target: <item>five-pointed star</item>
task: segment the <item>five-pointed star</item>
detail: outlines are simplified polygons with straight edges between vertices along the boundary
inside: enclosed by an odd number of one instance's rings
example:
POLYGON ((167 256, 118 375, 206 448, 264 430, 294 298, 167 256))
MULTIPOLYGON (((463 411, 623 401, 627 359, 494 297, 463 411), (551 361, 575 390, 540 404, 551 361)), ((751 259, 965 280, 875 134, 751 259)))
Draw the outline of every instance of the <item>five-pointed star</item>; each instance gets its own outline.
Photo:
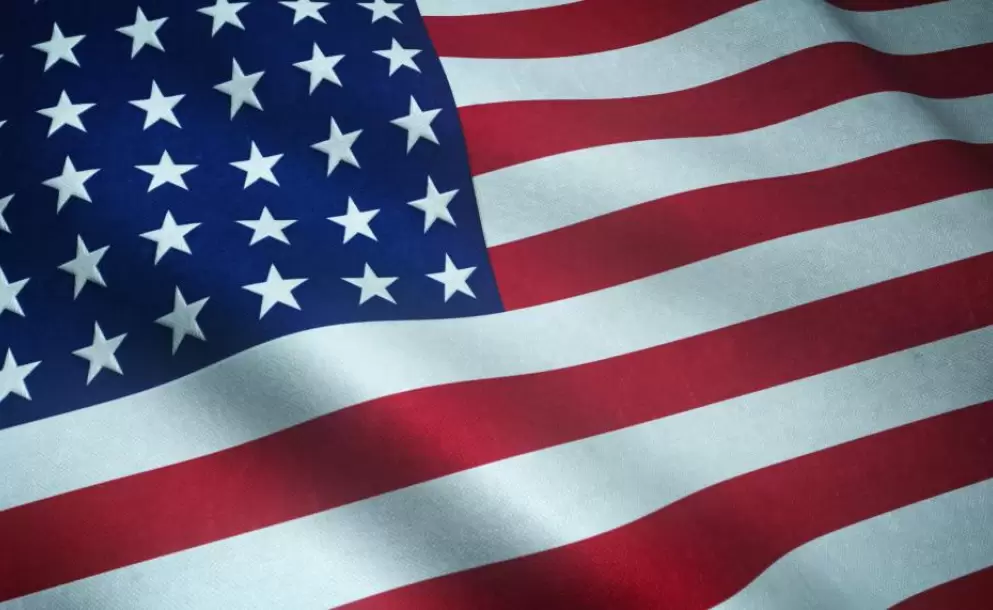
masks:
POLYGON ((449 224, 455 227, 456 223, 448 209, 449 205, 459 191, 457 189, 442 193, 438 191, 430 176, 427 183, 427 193, 425 198, 409 202, 408 204, 424 212, 425 216, 424 230, 425 234, 431 228, 436 220, 440 220, 449 224))
POLYGON ((272 184, 280 186, 272 170, 277 163, 283 158, 282 154, 267 156, 262 155, 254 141, 251 144, 250 156, 249 159, 244 161, 232 162, 231 165, 246 173, 244 188, 246 189, 259 180, 263 180, 272 184))
POLYGON ((313 43, 312 58, 308 60, 300 62, 294 64, 294 66, 302 70, 307 71, 310 75, 310 93, 312 94, 324 80, 340 86, 343 85, 335 71, 335 67, 344 57, 344 55, 339 55, 325 56, 317 43, 313 43))
POLYGON ((264 71, 245 75, 236 59, 232 59, 232 79, 215 86, 214 89, 228 95, 231 99, 230 116, 233 119, 241 108, 246 104, 259 110, 263 109, 254 89, 264 75, 264 71))
POLYGON ((186 235, 198 227, 201 223, 193 223, 178 225, 175 221, 171 213, 167 211, 161 228, 141 234, 143 238, 156 242, 155 265, 171 250, 176 250, 188 254, 192 253, 185 239, 186 235))
POLYGON ((312 148, 326 154, 328 158, 328 166, 327 175, 330 176, 336 167, 342 162, 346 163, 355 167, 361 167, 352 150, 352 146, 361 134, 363 130, 358 130, 346 134, 342 133, 333 116, 331 120, 329 139, 311 146, 312 148))
POLYGON ((53 27, 52 37, 47 41, 33 45, 34 48, 47 54, 44 70, 47 71, 59 61, 62 60, 77 66, 80 65, 73 51, 74 47, 85 38, 85 35, 70 36, 68 37, 64 36, 57 23, 53 27))
POLYGON ((0 371, 0 402, 4 401, 11 393, 16 394, 27 400, 31 399, 30 395, 26 386, 25 379, 41 362, 36 362, 23 365, 18 365, 11 350, 8 348, 3 367, 0 371))
POLYGON ((398 278, 394 277, 379 277, 368 264, 365 264, 363 276, 359 278, 341 278, 345 281, 361 289, 359 303, 361 305, 375 297, 378 297, 396 305, 396 302, 388 290, 389 286, 396 282, 398 278))
POLYGON ((294 18, 293 23, 296 24, 306 18, 312 18, 322 23, 326 22, 320 11, 329 4, 326 2, 317 2, 313 0, 293 0, 279 2, 284 6, 294 11, 294 18))
POLYGON ((352 198, 348 198, 346 214, 338 216, 330 217, 327 219, 345 228, 344 233, 343 243, 347 243, 355 236, 361 234, 375 241, 378 241, 370 226, 370 221, 381 211, 378 209, 360 211, 356 205, 352 198))
POLYGON ((205 336, 196 319, 208 301, 210 297, 188 304, 178 286, 175 291, 173 312, 157 319, 156 323, 172 330, 172 353, 175 354, 186 336, 191 336, 205 342, 205 336))
POLYGON ((159 121, 164 121, 181 128, 180 124, 174 113, 174 107, 186 96, 182 94, 170 96, 164 96, 153 79, 149 98, 131 101, 129 103, 146 112, 146 116, 143 129, 147 129, 159 121))
POLYGON ((477 267, 469 267, 461 269, 454 264, 449 255, 446 254, 445 261, 445 268, 442 272, 426 274, 428 277, 441 283, 444 285, 444 299, 447 303, 455 293, 463 293, 470 297, 475 298, 477 297, 468 285, 467 280, 475 271, 477 267))
POLYGON ((413 96, 410 97, 409 115, 392 120, 391 123, 407 131, 407 152, 409 153, 420 139, 424 139, 439 145, 440 143, 431 125, 442 109, 422 110, 413 96))
POLYGON ((308 280, 306 278, 290 279, 284 279, 275 266, 271 264, 266 281, 242 287, 246 290, 262 297, 260 316, 261 320, 276 304, 280 303, 300 311, 300 307, 293 294, 292 291, 308 280))
POLYGON ((73 104, 67 93, 63 89, 58 102, 55 106, 38 110, 37 113, 47 117, 52 120, 48 132, 49 137, 62 127, 68 125, 86 133, 86 130, 81 119, 81 114, 95 106, 95 104, 87 103, 73 104))
POLYGON ((215 5, 198 9, 198 12, 213 18, 212 31, 211 36, 216 35, 224 25, 228 24, 243 30, 245 30, 245 26, 241 21, 238 13, 249 4, 246 2, 229 2, 229 0, 216 0, 215 5))
POLYGON ((148 46, 164 51, 162 44, 158 37, 157 32, 169 18, 163 18, 148 20, 140 7, 137 10, 135 23, 129 26, 118 28, 117 31, 132 38, 132 50, 131 57, 134 58, 143 47, 148 46))
POLYGON ((176 164, 167 151, 164 151, 158 163, 154 165, 142 165, 136 166, 136 168, 152 176, 148 190, 150 192, 161 186, 167 184, 171 184, 185 190, 189 190, 182 175, 196 168, 197 164, 176 164))
POLYGON ((89 385, 98 374, 105 368, 118 374, 124 374, 115 354, 126 337, 126 333, 110 339, 106 338, 99 324, 95 322, 93 340, 90 346, 78 349, 71 353, 88 361, 89 365, 86 384, 89 385))
POLYGON ((87 283, 92 282, 103 287, 107 286, 99 270, 98 266, 110 246, 105 246, 94 251, 89 251, 81 236, 77 236, 76 258, 59 266, 59 269, 74 275, 74 299, 77 298, 87 283))
POLYGON ((418 49, 409 49, 405 48, 394 38, 392 41, 390 49, 373 51, 374 53, 389 60, 389 75, 391 76, 395 73, 402 67, 406 67, 417 72, 421 71, 419 67, 414 61, 414 57, 422 51, 418 49))
POLYGON ((395 14, 397 10, 403 6, 402 3, 394 2, 388 2, 385 0, 374 0, 370 2, 359 2, 358 4, 372 12, 372 22, 374 23, 382 18, 387 18, 399 23, 401 23, 401 19, 395 14))
POLYGON ((61 211, 63 207, 73 196, 88 202, 92 202, 85 185, 87 181, 100 171, 99 169, 77 171, 70 157, 66 156, 61 176, 54 177, 43 182, 44 185, 58 190, 59 194, 57 205, 57 211, 61 211))
POLYGON ((17 298, 19 294, 31 278, 27 278, 9 283, 2 268, 0 268, 0 317, 6 310, 21 316, 25 316, 17 298))
POLYGON ((15 196, 12 194, 7 196, 0 199, 0 231, 10 233, 10 228, 4 216, 4 212, 15 196))
POLYGON ((250 220, 236 221, 240 224, 253 230, 253 234, 250 242, 250 246, 255 244, 267 238, 271 238, 286 244, 291 244, 285 235, 284 230, 297 222, 296 220, 278 220, 274 218, 266 207, 264 207, 258 220, 250 220))

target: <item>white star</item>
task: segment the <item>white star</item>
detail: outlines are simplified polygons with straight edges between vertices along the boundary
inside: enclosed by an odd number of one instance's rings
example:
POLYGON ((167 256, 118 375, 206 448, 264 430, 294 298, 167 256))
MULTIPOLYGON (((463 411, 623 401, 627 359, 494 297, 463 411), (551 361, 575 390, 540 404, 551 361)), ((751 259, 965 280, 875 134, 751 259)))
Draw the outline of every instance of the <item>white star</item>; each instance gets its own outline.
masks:
POLYGON ((157 319, 156 323, 172 330, 172 353, 175 354, 186 336, 191 336, 205 342, 207 340, 197 321, 198 316, 209 299, 205 298, 190 304, 187 303, 179 288, 177 286, 174 297, 174 307, 172 312, 157 319))
POLYGON ((265 71, 245 75, 236 59, 232 59, 232 79, 215 86, 214 89, 230 96, 231 100, 230 117, 233 119, 242 106, 246 104, 259 110, 264 109, 254 91, 254 87, 258 84, 265 71))
POLYGON ((341 278, 345 281, 361 289, 359 304, 362 305, 374 297, 378 297, 395 304, 397 303, 387 289, 399 278, 393 277, 378 277, 367 263, 364 268, 364 275, 360 278, 341 278))
POLYGON ((327 219, 345 228, 343 243, 347 243, 355 236, 361 234, 375 241, 378 241, 369 224, 374 217, 381 211, 377 209, 362 211, 359 210, 352 198, 348 198, 346 214, 327 218, 327 219))
POLYGON ((30 280, 30 278, 26 278, 10 283, 7 279, 1 267, 0 270, 0 317, 6 310, 23 317, 25 316, 17 298, 19 294, 30 280))
POLYGON ((198 166, 194 164, 176 164, 167 151, 164 151, 158 163, 154 165, 142 165, 136 166, 136 168, 152 176, 148 190, 150 192, 161 186, 167 184, 171 184, 185 190, 189 190, 182 175, 191 171, 198 166))
POLYGON ((455 266, 450 257, 446 253, 445 262, 445 268, 442 272, 426 274, 428 277, 441 283, 444 285, 444 299, 447 303, 455 293, 463 293, 470 297, 475 298, 477 297, 468 285, 467 280, 475 271, 477 267, 469 267, 461 269, 455 266))
POLYGON ((271 265, 268 274, 267 279, 263 282, 247 285, 242 288, 262 297, 260 316, 261 320, 276 304, 280 303, 300 311, 300 307, 295 298, 292 291, 308 280, 306 278, 294 279, 284 279, 273 264, 271 265))
POLYGON ((238 13, 249 4, 247 2, 229 2, 229 0, 216 0, 215 5, 198 9, 199 13, 212 17, 213 21, 212 28, 212 36, 216 35, 224 25, 228 24, 243 30, 245 30, 245 26, 241 21, 238 13))
POLYGON ((192 254, 185 237, 200 225, 200 223, 193 223, 177 225, 171 213, 167 211, 161 228, 141 234, 143 238, 156 242, 155 265, 171 250, 176 250, 188 254, 192 254))
POLYGON ((73 49, 86 37, 83 35, 64 37, 57 23, 53 27, 52 37, 47 41, 33 45, 34 48, 47 54, 44 70, 47 71, 59 61, 63 60, 76 66, 80 65, 75 55, 73 49))
POLYGON ((11 393, 16 394, 29 401, 31 398, 25 383, 26 378, 41 362, 36 362, 23 365, 18 365, 13 355, 12 351, 8 348, 3 368, 0 371, 0 402, 4 401, 11 393))
POLYGON ((293 0, 291 1, 283 1, 279 3, 293 10, 294 12, 294 19, 293 23, 296 24, 306 18, 312 18, 322 23, 326 22, 320 11, 329 4, 326 2, 316 2, 312 0, 293 0))
POLYGON ((126 333, 110 339, 106 339, 98 323, 94 322, 93 342, 90 346, 75 350, 73 354, 88 361, 89 365, 86 384, 89 385, 98 374, 105 368, 118 374, 124 374, 115 354, 126 337, 126 333))
POLYGON ((358 168, 360 165, 351 148, 363 131, 359 130, 345 134, 341 132, 333 116, 331 122, 331 132, 328 140, 312 145, 312 148, 328 155, 328 166, 327 175, 330 176, 336 167, 343 162, 358 168))
POLYGON ((259 180, 263 180, 270 183, 278 186, 279 184, 272 170, 276 164, 280 161, 284 155, 280 154, 269 156, 263 156, 254 141, 251 144, 250 158, 244 161, 232 162, 231 165, 242 171, 246 172, 244 187, 246 189, 259 180))
POLYGON ((99 169, 77 171, 70 159, 67 155, 61 175, 44 181, 43 184, 59 191, 57 211, 61 211, 63 207, 73 196, 88 202, 92 202, 85 185, 87 181, 100 171, 99 169))
POLYGON ((423 111, 411 95, 408 115, 392 120, 391 123, 407 131, 407 152, 411 151, 417 142, 421 139, 440 144, 431 124, 441 111, 441 109, 423 111))
POLYGON ((73 104, 66 92, 62 91, 57 105, 52 107, 38 110, 38 114, 48 117, 51 121, 48 134, 50 136, 62 127, 68 125, 86 133, 86 130, 81 119, 81 114, 86 111, 95 106, 95 104, 89 103, 73 104))
POLYGON ((424 228, 425 234, 431 228, 436 220, 441 220, 453 226, 457 226, 447 207, 458 193, 458 189, 442 193, 438 191, 432 179, 429 176, 427 186, 427 193, 425 198, 409 202, 408 204, 424 212, 425 214, 425 221, 424 228))
POLYGON ((6 220, 4 217, 4 213, 6 209, 15 196, 13 194, 2 198, 0 198, 0 230, 7 233, 11 232, 6 220))
POLYGON ((159 121, 164 121, 180 128, 182 127, 174 113, 175 107, 186 95, 164 96, 155 81, 153 81, 149 98, 131 101, 129 103, 146 112, 146 116, 143 129, 147 129, 159 121))
POLYGON ((117 31, 132 38, 132 50, 131 57, 134 58, 143 47, 148 46, 164 51, 162 44, 158 37, 157 32, 169 18, 163 18, 148 20, 140 7, 137 10, 135 23, 129 26, 118 28, 117 31))
POLYGON ((402 67, 406 67, 417 72, 421 72, 420 68, 415 62, 413 58, 422 51, 418 49, 409 49, 405 48, 394 38, 392 41, 390 49, 384 50, 376 50, 374 53, 389 60, 389 75, 391 76, 402 67))
POLYGON ((236 221, 240 224, 253 230, 253 235, 250 242, 250 246, 255 244, 267 238, 271 238, 286 244, 290 243, 288 239, 284 234, 284 230, 298 221, 294 220, 275 220, 267 208, 268 207, 264 207, 259 220, 252 220, 236 221))
POLYGON ((59 269, 74 275, 74 299, 77 298, 87 283, 92 282, 103 287, 107 286, 99 270, 98 266, 110 246, 105 246, 92 252, 89 251, 81 236, 77 236, 76 258, 61 265, 59 269))
POLYGON ((302 70, 307 71, 310 75, 310 93, 312 94, 324 80, 337 85, 341 86, 342 84, 334 69, 337 64, 344 58, 344 55, 339 55, 325 56, 317 43, 313 43, 312 58, 308 60, 300 62, 294 64, 294 66, 302 70))
POLYGON ((400 18, 395 14, 397 10, 403 6, 402 3, 392 2, 388 2, 384 0, 374 0, 371 2, 359 2, 358 4, 372 12, 372 22, 374 23, 382 18, 387 18, 399 23, 401 23, 400 18))

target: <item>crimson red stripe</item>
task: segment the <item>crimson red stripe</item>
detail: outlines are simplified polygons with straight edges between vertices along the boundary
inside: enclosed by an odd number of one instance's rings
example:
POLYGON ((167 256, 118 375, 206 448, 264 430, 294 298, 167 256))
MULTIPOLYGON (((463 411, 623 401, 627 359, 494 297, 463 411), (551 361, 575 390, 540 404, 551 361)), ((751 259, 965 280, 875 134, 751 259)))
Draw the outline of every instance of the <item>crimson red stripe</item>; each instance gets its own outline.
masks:
POLYGON ((993 82, 988 78, 986 67, 993 64, 993 43, 931 54, 906 56, 889 55, 852 43, 836 43, 803 50, 714 83, 684 91, 636 98, 587 100, 507 102, 464 107, 459 110, 473 176, 542 157, 595 146, 642 140, 721 135, 746 131, 776 123, 859 96, 886 91, 901 91, 934 98, 961 98, 993 92, 993 82))
POLYGON ((525 58, 569 56, 610 50, 643 43, 675 33, 751 3, 756 0, 708 0, 704 2, 687 2, 680 0, 624 0, 622 9, 615 0, 584 0, 576 3, 526 11, 467 16, 439 17, 425 17, 424 22, 438 55, 444 57, 525 58))
POLYGON ((786 553, 820 536, 883 513, 993 477, 993 403, 986 403, 851 442, 738 477, 704 490, 636 522, 588 540, 565 547, 412 585, 344 606, 350 610, 425 609, 526 610, 628 608, 678 608, 682 610, 706 609, 733 595, 786 553))
POLYGON ((658 418, 993 324, 993 253, 897 279, 689 339, 616 358, 553 372, 431 388, 388 397, 323 417, 251 443, 202 458, 0 512, 0 601, 80 578, 299 517, 493 461, 658 418))
POLYGON ((684 193, 632 207, 523 240, 490 248, 490 258, 505 308, 517 309, 579 295, 644 277, 778 237, 904 209, 960 194, 993 187, 993 146, 942 141, 915 145, 833 168, 800 175, 736 183, 684 193))
POLYGON ((993 604, 993 566, 954 580, 919 594, 894 606, 892 610, 988 610, 993 604))
POLYGON ((879 11, 900 9, 946 2, 948 0, 828 0, 829 3, 837 7, 845 10, 860 11, 879 11))

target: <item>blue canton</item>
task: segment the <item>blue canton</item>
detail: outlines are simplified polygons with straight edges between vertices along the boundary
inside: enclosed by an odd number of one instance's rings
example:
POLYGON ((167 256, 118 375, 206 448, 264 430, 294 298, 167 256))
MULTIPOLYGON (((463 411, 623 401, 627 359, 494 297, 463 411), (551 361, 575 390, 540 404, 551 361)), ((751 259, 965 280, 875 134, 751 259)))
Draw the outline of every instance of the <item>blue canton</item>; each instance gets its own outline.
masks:
POLYGON ((228 356, 281 336, 319 326, 367 321, 480 315, 502 309, 485 247, 456 109, 439 62, 413 2, 169 0, 5 0, 0 10, 0 392, 0 428, 10 427, 132 394, 186 375, 228 356))

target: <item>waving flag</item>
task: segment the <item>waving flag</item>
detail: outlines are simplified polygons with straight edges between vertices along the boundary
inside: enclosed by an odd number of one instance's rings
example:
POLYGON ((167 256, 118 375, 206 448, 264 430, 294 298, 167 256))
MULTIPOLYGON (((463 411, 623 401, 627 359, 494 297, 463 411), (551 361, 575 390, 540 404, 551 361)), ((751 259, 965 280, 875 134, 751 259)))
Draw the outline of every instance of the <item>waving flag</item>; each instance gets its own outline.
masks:
POLYGON ((987 608, 993 593, 993 16, 988 0, 348 0, 6 0, 0 10, 0 609, 420 609, 987 608))

